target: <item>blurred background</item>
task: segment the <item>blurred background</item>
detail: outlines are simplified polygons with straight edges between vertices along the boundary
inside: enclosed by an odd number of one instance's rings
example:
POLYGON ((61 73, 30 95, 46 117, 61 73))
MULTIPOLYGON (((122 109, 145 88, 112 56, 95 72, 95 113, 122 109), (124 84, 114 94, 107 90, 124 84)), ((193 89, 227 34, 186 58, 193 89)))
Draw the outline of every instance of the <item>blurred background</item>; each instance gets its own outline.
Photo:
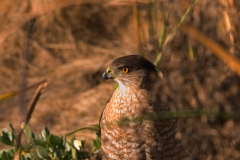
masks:
MULTIPOLYGON (((236 72, 229 68, 230 61, 226 62, 219 58, 211 51, 211 47, 205 47, 200 43, 190 38, 178 28, 180 23, 184 23, 200 32, 217 43, 236 59, 240 59, 240 1, 236 0, 155 0, 59 0, 23 0, 19 1, 7 0, 0 0, 0 95, 25 88, 44 79, 48 80, 48 85, 44 90, 42 95, 37 104, 29 124, 34 132, 40 132, 46 125, 55 134, 60 135, 78 128, 98 123, 101 112, 114 90, 114 82, 102 82, 101 76, 108 65, 115 59, 125 55, 140 54, 157 65, 162 82, 160 94, 161 103, 176 111, 183 111, 187 110, 212 112, 240 113, 240 79, 236 72)), ((182 119, 176 137, 182 140, 185 146, 189 140, 194 141, 196 147, 197 159, 240 159, 240 131, 239 116, 234 118, 225 118, 202 116, 182 119)), ((18 130, 25 114, 27 105, 31 100, 35 90, 31 89, 16 96, 0 101, 0 128, 7 127, 10 121, 18 130)), ((76 134, 79 138, 92 139, 95 135, 87 131, 76 134)))

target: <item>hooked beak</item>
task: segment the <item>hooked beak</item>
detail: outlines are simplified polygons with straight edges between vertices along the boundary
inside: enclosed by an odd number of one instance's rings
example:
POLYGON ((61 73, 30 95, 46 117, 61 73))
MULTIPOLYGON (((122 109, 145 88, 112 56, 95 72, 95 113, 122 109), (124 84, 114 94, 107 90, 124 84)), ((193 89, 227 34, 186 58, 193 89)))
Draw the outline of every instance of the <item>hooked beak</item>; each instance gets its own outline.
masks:
POLYGON ((102 78, 104 82, 106 79, 113 79, 113 78, 112 74, 107 72, 106 70, 103 74, 102 78))

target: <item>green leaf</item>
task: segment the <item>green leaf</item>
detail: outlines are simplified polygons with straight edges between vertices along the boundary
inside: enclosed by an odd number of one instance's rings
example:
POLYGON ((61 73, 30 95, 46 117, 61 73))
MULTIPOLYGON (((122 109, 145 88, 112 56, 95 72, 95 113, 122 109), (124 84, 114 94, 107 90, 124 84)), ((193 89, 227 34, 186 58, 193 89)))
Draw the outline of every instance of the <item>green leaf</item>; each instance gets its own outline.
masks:
POLYGON ((43 140, 47 140, 50 135, 50 132, 48 128, 46 126, 43 131, 42 129, 42 137, 45 139, 43 140))
POLYGON ((99 137, 100 137, 100 133, 101 135, 100 130, 99 128, 99 131, 95 132, 95 134, 99 137))
POLYGON ((76 158, 77 150, 73 147, 71 147, 72 158, 75 159, 76 158))
POLYGON ((10 128, 12 133, 14 136, 14 138, 17 137, 17 134, 11 123, 9 123, 10 128))
POLYGON ((96 139, 93 140, 93 143, 94 151, 100 150, 101 144, 100 139, 97 135, 96 139))
POLYGON ((65 145, 66 150, 69 151, 71 150, 71 147, 68 141, 65 145))
POLYGON ((7 137, 8 137, 8 129, 7 128, 3 128, 2 132, 2 136, 7 137))
POLYGON ((13 142, 13 137, 12 132, 8 132, 8 137, 11 142, 13 142))
POLYGON ((42 158, 49 160, 51 160, 51 158, 48 153, 48 152, 45 148, 41 146, 37 146, 36 149, 38 155, 42 158))
POLYGON ((56 148, 56 146, 62 146, 62 142, 61 138, 52 134, 49 136, 48 143, 54 148, 56 148))
POLYGON ((67 160, 72 159, 71 154, 71 152, 69 151, 67 152, 65 152, 62 158, 62 160, 67 160))
POLYGON ((41 139, 34 139, 32 140, 34 145, 37 146, 46 146, 47 143, 43 140, 41 139))
POLYGON ((81 140, 82 148, 86 148, 85 147, 86 140, 84 139, 81 140))
POLYGON ((0 159, 3 160, 12 160, 14 157, 14 149, 11 149, 7 150, 1 150, 0 153, 0 159))
POLYGON ((11 149, 7 151, 7 154, 9 159, 13 159, 14 157, 15 150, 13 149, 11 149))
POLYGON ((36 160, 42 160, 42 158, 39 158, 38 153, 34 152, 29 153, 31 154, 31 159, 36 160))
POLYGON ((2 158, 5 160, 9 160, 8 156, 6 151, 3 151, 2 154, 2 158))
POLYGON ((60 149, 58 148, 56 148, 55 151, 56 154, 59 159, 63 158, 62 157, 62 154, 60 149))
POLYGON ((42 140, 44 141, 44 140, 40 134, 35 134, 35 138, 33 139, 42 140))
POLYGON ((32 134, 31 130, 29 126, 30 125, 27 125, 23 122, 21 126, 21 128, 22 128, 24 133, 26 137, 27 143, 29 144, 31 142, 32 134))
POLYGON ((62 141, 62 145, 65 146, 66 144, 66 136, 64 134, 62 138, 61 137, 62 141))
POLYGON ((14 146, 14 143, 10 141, 9 140, 9 139, 5 137, 1 137, 0 141, 5 144, 10 146, 14 146))
POLYGON ((31 132, 31 136, 33 140, 36 136, 34 132, 31 132))
POLYGON ((7 128, 4 128, 2 131, 2 136, 0 137, 0 141, 5 144, 10 146, 14 146, 14 143, 11 132, 9 133, 7 128))

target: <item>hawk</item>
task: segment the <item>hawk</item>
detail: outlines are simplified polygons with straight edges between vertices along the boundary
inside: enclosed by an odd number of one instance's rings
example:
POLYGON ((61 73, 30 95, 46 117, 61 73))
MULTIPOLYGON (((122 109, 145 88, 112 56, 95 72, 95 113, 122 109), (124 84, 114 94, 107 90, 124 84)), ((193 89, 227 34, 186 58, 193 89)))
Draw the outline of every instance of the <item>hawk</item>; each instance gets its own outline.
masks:
POLYGON ((147 114, 149 114, 153 116, 160 112, 168 110, 168 108, 160 107, 156 89, 160 83, 158 74, 154 65, 143 57, 138 55, 130 55, 128 56, 121 57, 112 62, 103 74, 103 80, 108 79, 113 79, 118 83, 118 87, 115 91, 103 110, 100 120, 101 132, 101 145, 102 159, 107 160, 151 160, 174 159, 184 159, 186 152, 179 141, 180 140, 175 139, 175 130, 177 126, 177 119, 162 119, 152 118, 135 121, 137 118, 147 114), (125 124, 118 123, 125 119, 129 120, 125 124))

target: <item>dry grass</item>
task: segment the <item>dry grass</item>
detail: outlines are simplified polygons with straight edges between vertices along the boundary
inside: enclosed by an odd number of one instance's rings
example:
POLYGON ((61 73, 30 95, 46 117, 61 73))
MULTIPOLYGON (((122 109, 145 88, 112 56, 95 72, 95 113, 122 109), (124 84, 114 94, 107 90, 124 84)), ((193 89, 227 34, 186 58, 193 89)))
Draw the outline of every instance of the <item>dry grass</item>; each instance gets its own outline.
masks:
MULTIPOLYGON (((88 1, 74 0, 66 1, 62 0, 54 1, 34 0, 36 1, 25 0, 13 2, 12 0, 1 0, 0 5, 0 84, 0 96, 24 86, 38 82, 43 79, 47 79, 49 83, 37 105, 31 119, 30 124, 35 132, 39 132, 44 126, 48 126, 54 134, 62 134, 78 128, 97 123, 102 109, 114 90, 114 84, 102 83, 101 75, 105 68, 113 59, 125 55, 139 53, 154 62, 157 54, 161 52, 161 58, 158 64, 161 74, 162 82, 160 98, 162 105, 167 105, 173 110, 188 110, 214 112, 240 113, 240 79, 235 70, 227 65, 240 58, 240 20, 240 3, 236 0, 201 0, 191 9, 184 19, 184 23, 200 32, 221 46, 224 50, 228 50, 234 60, 217 58, 210 50, 210 46, 205 47, 176 28, 189 7, 195 2, 194 0, 180 1, 166 1, 162 0, 150 1, 145 0, 139 1, 100 1, 88 1), (166 36, 162 38, 161 47, 159 43, 163 29, 166 36), (171 40, 166 43, 167 37, 173 36, 171 40), (32 33, 29 37, 29 30, 33 25, 32 33), (165 26, 162 25, 165 19, 165 26)), ((196 144, 195 151, 198 155, 193 159, 238 159, 240 155, 240 129, 239 120, 233 119, 209 118, 204 116, 200 118, 186 118, 182 120, 177 137, 181 139, 186 146, 191 139, 196 144)), ((0 102, 1 119, 0 128, 6 127, 8 122, 12 122, 15 126, 19 126, 22 120, 19 109, 19 95, 0 102)), ((23 97, 25 102, 29 102, 34 91, 27 91, 23 97)), ((79 137, 93 138, 90 133, 80 133, 79 137)))

